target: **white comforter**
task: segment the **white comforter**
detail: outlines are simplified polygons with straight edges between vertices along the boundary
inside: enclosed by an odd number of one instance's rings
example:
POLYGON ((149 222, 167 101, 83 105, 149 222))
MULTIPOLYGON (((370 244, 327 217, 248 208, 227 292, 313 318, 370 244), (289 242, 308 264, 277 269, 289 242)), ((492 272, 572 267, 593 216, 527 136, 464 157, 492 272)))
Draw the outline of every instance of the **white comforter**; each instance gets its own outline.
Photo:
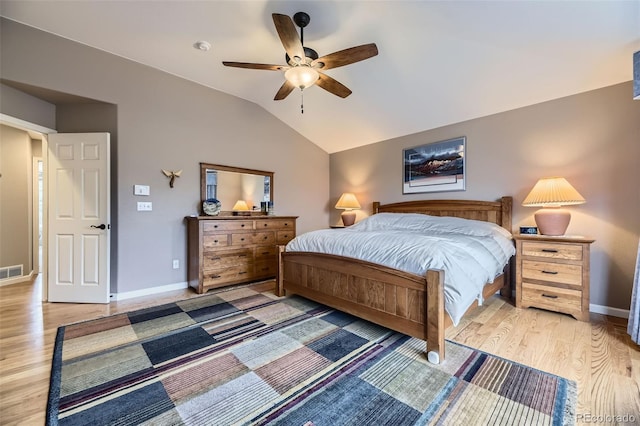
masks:
POLYGON ((299 236, 287 244, 286 251, 321 252, 364 260, 423 276, 428 269, 441 269, 445 271, 445 308, 456 326, 470 305, 477 299, 482 304, 482 289, 487 282, 492 282, 503 270, 509 259, 515 252, 510 232, 492 223, 449 217, 437 217, 419 214, 381 213, 365 219, 349 228, 313 231, 299 236))

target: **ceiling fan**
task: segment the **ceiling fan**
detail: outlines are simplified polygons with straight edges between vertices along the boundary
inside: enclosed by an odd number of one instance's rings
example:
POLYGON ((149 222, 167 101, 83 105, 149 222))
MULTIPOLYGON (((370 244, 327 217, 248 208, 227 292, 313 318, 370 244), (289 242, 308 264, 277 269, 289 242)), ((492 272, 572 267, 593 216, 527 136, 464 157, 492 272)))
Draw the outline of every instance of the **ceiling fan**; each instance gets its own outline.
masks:
POLYGON ((304 46, 303 31, 310 21, 309 15, 304 12, 297 12, 292 19, 286 15, 274 13, 272 16, 276 30, 286 52, 285 59, 288 65, 278 65, 223 61, 223 65, 233 67, 252 69, 278 71, 284 71, 285 81, 276 94, 274 100, 283 100, 296 88, 304 89, 315 84, 335 95, 344 99, 352 93, 350 89, 331 77, 323 73, 323 71, 347 65, 367 59, 378 54, 377 46, 373 43, 357 46, 339 51, 320 57, 315 50, 304 46), (300 37, 297 33, 294 23, 300 28, 300 37))

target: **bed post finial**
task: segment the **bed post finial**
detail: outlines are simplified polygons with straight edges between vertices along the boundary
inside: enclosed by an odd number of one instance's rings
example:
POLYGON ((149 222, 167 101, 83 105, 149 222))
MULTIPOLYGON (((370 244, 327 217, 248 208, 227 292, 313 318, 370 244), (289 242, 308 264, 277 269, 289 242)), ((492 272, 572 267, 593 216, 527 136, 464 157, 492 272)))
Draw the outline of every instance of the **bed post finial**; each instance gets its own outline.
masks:
POLYGON ((375 201, 373 203, 372 213, 375 214, 377 214, 379 209, 380 203, 381 202, 375 201))

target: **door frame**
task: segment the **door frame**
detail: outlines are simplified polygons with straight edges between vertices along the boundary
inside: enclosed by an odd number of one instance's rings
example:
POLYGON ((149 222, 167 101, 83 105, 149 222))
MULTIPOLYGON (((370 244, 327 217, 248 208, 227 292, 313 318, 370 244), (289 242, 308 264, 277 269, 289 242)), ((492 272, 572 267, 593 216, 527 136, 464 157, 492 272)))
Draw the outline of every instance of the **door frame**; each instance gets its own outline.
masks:
MULTIPOLYGON (((40 208, 39 210, 40 198, 39 181, 38 164, 42 161, 44 171, 44 161, 42 156, 34 156, 32 159, 32 215, 32 250, 33 254, 32 265, 32 269, 34 276, 42 273, 42 265, 40 262, 40 236, 41 238, 44 245, 44 222, 43 225, 43 234, 40 235, 40 229, 39 225, 41 220, 45 219, 44 210, 44 204, 45 200, 42 200, 43 204, 43 208, 42 217, 40 217, 40 208)), ((44 189, 45 181, 43 176, 43 195, 44 197, 44 189)), ((44 253, 42 253, 44 263, 44 253)))
MULTIPOLYGON (((40 267, 42 275, 42 301, 48 301, 48 278, 47 274, 48 260, 47 252, 48 244, 48 228, 47 224, 48 214, 48 205, 47 201, 48 193, 48 187, 46 178, 48 169, 46 155, 42 155, 43 167, 43 222, 43 261, 40 267)), ((8 115, 0 113, 0 123, 12 127, 29 132, 35 132, 42 135, 42 154, 48 152, 48 145, 47 134, 52 133, 58 133, 57 130, 49 128, 8 115)))

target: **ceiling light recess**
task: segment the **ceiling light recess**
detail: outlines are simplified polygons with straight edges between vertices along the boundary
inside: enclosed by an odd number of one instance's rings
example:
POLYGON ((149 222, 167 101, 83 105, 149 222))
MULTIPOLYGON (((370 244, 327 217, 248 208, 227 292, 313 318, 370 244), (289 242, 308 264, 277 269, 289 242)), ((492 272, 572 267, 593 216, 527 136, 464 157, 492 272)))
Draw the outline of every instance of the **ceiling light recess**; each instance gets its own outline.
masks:
POLYGON ((193 47, 198 50, 203 51, 205 52, 210 50, 211 46, 211 45, 209 42, 205 41, 198 41, 193 44, 193 47))

